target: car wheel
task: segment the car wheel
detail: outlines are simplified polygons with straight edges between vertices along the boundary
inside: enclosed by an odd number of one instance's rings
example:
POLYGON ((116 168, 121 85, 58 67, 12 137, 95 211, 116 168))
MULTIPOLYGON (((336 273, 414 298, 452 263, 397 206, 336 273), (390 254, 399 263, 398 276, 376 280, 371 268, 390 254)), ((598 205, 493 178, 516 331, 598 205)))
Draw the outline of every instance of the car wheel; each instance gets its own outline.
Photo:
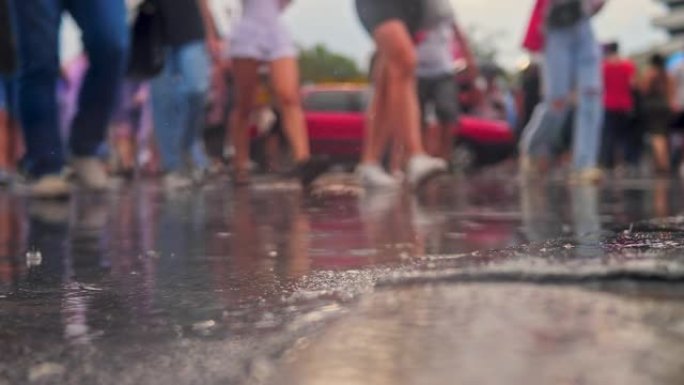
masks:
POLYGON ((452 151, 451 161, 454 171, 459 172, 467 172, 471 171, 476 167, 477 161, 477 155, 472 145, 462 142, 461 143, 457 143, 452 151))

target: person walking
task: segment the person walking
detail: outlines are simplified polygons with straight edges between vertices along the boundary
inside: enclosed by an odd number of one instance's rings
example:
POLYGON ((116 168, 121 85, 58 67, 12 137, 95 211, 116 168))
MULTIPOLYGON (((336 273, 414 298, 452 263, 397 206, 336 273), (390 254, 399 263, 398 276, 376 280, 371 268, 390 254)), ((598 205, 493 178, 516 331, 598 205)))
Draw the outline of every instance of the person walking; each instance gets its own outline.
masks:
POLYGON ((630 169, 634 170, 638 167, 639 157, 638 143, 641 139, 638 128, 632 122, 632 116, 635 106, 633 98, 633 91, 636 87, 637 79, 636 65, 630 60, 619 55, 619 43, 613 42, 605 46, 605 58, 603 62, 603 72, 605 92, 604 97, 605 115, 601 153, 601 165, 607 170, 614 170, 618 148, 622 150, 623 157, 630 169))
POLYGON ((281 12, 291 2, 288 0, 242 0, 242 17, 235 27, 230 40, 230 54, 233 60, 233 71, 235 82, 235 102, 229 125, 231 142, 235 149, 234 164, 234 184, 239 185, 249 184, 249 130, 248 123, 254 106, 255 96, 259 88, 259 69, 262 64, 267 64, 273 91, 275 95, 278 108, 282 116, 282 123, 296 164, 295 173, 304 187, 308 186, 329 167, 324 159, 312 158, 299 92, 299 72, 295 45, 281 17, 281 12))
POLYGON ((420 121, 420 112, 416 88, 416 52, 413 42, 413 37, 418 30, 427 26, 434 26, 444 12, 451 12, 448 2, 437 0, 356 0, 356 9, 362 24, 375 42, 377 53, 373 77, 375 84, 375 91, 368 112, 368 119, 363 152, 357 174, 362 184, 368 188, 379 187, 396 188, 400 184, 379 164, 388 140, 392 136, 401 144, 408 158, 406 177, 408 182, 415 187, 434 174, 446 171, 447 165, 444 160, 427 155, 421 138, 420 121))
POLYGON ((417 43, 417 61, 418 97, 421 110, 422 122, 425 131, 424 142, 430 155, 441 158, 448 162, 451 156, 451 150, 453 146, 453 125, 457 123, 459 112, 457 83, 455 78, 456 68, 454 57, 454 46, 457 42, 459 47, 464 53, 468 68, 474 65, 469 48, 455 23, 454 15, 446 12, 442 19, 433 28, 418 32, 416 36, 417 43), (431 108, 438 124, 433 124, 429 113, 431 108))
POLYGON ((72 122, 68 148, 73 171, 83 187, 93 190, 105 190, 108 183, 107 174, 101 161, 95 155, 105 138, 111 114, 117 101, 117 95, 126 68, 129 39, 126 21, 126 8, 123 0, 75 0, 71 1, 53 0, 34 1, 14 0, 11 4, 14 10, 20 66, 18 77, 18 105, 20 120, 26 144, 26 154, 21 165, 28 181, 26 192, 31 196, 41 198, 59 198, 69 196, 70 189, 63 173, 66 157, 60 134, 56 90, 57 81, 60 73, 59 52, 59 32, 63 11, 69 12, 82 31, 82 39, 90 65, 79 95, 77 113, 72 122))
POLYGON ((659 54, 655 54, 650 57, 649 65, 643 76, 640 87, 642 93, 646 130, 650 134, 655 173, 662 175, 668 175, 670 171, 668 132, 672 117, 675 104, 675 93, 673 80, 666 70, 664 57, 659 54))
POLYGON ((573 179, 579 182, 592 183, 598 182, 602 177, 598 162, 604 111, 602 103, 603 82, 601 67, 601 53, 591 23, 591 17, 599 11, 605 3, 601 0, 537 0, 523 45, 532 52, 543 51, 544 61, 543 69, 544 99, 537 107, 533 117, 524 130, 521 142, 521 172, 527 177, 545 169, 553 154, 553 150, 560 138, 563 126, 568 119, 573 92, 576 96, 576 103, 573 138, 573 179))
POLYGON ((211 60, 219 60, 221 55, 221 43, 206 0, 156 0, 163 24, 163 37, 166 48, 165 64, 160 74, 151 80, 151 97, 155 129, 164 177, 164 187, 170 191, 188 188, 203 181, 209 163, 204 146, 202 129, 204 125, 205 107, 209 89, 211 60))

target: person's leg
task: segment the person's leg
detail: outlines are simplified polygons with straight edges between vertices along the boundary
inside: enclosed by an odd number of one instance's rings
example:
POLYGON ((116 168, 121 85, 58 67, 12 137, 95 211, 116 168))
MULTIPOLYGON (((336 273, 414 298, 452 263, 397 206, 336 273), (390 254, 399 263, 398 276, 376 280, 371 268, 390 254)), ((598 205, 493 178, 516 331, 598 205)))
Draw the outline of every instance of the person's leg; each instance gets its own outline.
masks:
POLYGON ((274 60, 270 64, 272 85, 279 104, 283 126, 292 150, 294 160, 299 163, 307 161, 310 157, 309 140, 300 99, 299 82, 299 71, 296 59, 291 57, 287 57, 274 60))
POLYGON ((620 119, 620 112, 616 111, 607 111, 604 121, 601 145, 601 150, 600 154, 601 164, 606 169, 611 170, 614 168, 615 164, 616 151, 618 138, 617 135, 619 129, 620 119))
POLYGON ((436 107, 436 101, 434 96, 434 92, 437 85, 434 78, 417 78, 417 95, 419 103, 421 122, 421 126, 423 134, 423 140, 427 153, 433 156, 438 156, 439 136, 438 130, 439 126, 431 123, 428 115, 430 106, 434 110, 436 107))
POLYGON ((165 65, 161 73, 151 81, 151 96, 154 125, 162 169, 166 172, 181 172, 184 166, 181 143, 183 132, 183 126, 181 121, 179 91, 176 80, 177 76, 177 51, 170 51, 167 56, 165 65))
POLYGON ((235 58, 233 62, 235 101, 230 116, 229 131, 230 142, 236 151, 233 160, 233 166, 236 174, 247 172, 250 159, 249 156, 249 119, 254 105, 255 93, 259 81, 258 76, 259 62, 253 59, 235 58))
POLYGON ((384 105, 381 109, 384 116, 378 116, 381 125, 386 124, 389 130, 394 130, 395 136, 401 140, 409 157, 426 154, 421 140, 420 123, 420 116, 416 88, 415 70, 416 62, 416 56, 411 36, 405 25, 400 20, 392 20, 384 23, 374 30, 373 36, 378 50, 387 60, 383 68, 385 72, 384 76, 387 82, 384 105))
POLYGON ((89 62, 89 68, 84 80, 79 96, 77 113, 73 120, 70 142, 71 151, 75 157, 93 157, 104 139, 110 118, 116 104, 127 63, 129 37, 126 19, 126 8, 123 0, 63 0, 66 7, 82 31, 82 38, 89 62))
POLYGON ((562 132, 563 126, 568 116, 570 96, 572 83, 572 58, 575 53, 571 50, 571 31, 567 29, 548 31, 544 55, 545 59, 542 72, 545 89, 545 100, 536 108, 532 118, 524 130, 520 145, 523 159, 539 160, 551 157, 553 146, 558 142, 562 132))
POLYGON ((459 110, 458 107, 458 95, 456 82, 452 75, 446 75, 437 82, 434 95, 436 113, 439 124, 439 129, 436 148, 437 152, 436 156, 440 157, 448 161, 451 155, 454 140, 452 126, 457 123, 459 110))
POLYGON ((203 40, 182 46, 179 52, 179 70, 182 80, 181 86, 183 95, 181 103, 186 104, 185 115, 181 117, 181 123, 183 127, 182 147, 184 152, 192 157, 193 166, 202 169, 208 168, 209 164, 203 140, 203 126, 205 114, 205 104, 209 89, 210 71, 210 64, 203 40))
POLYGON ((10 132, 9 115, 5 109, 0 105, 0 185, 4 184, 8 181, 9 175, 8 173, 11 168, 12 162, 9 155, 12 153, 11 148, 14 144, 10 139, 10 132))
POLYGON ((653 151, 653 156, 655 167, 655 172, 659 174, 664 174, 669 173, 670 169, 669 149, 669 145, 667 135, 663 133, 654 133, 651 137, 651 143, 653 151))
POLYGON ((604 115, 604 108, 602 103, 603 89, 603 79, 601 67, 601 56, 600 47, 595 38, 590 21, 586 20, 578 26, 577 47, 574 58, 575 72, 577 76, 577 85, 578 91, 576 116, 574 129, 573 152, 573 164, 576 171, 583 170, 595 169, 598 165, 602 124, 604 115))
POLYGON ((5 85, 6 81, 4 77, 0 74, 0 184, 3 184, 7 172, 12 164, 10 159, 12 151, 11 148, 13 144, 11 140, 10 127, 9 102, 7 92, 7 88, 5 85))
POLYGON ((14 6, 19 56, 21 57, 18 81, 18 104, 19 114, 26 144, 26 153, 23 166, 28 174, 37 178, 46 175, 60 173, 64 165, 64 154, 59 130, 56 91, 56 84, 59 73, 58 46, 58 35, 62 10, 60 0, 36 0, 34 1, 14 1, 14 6))

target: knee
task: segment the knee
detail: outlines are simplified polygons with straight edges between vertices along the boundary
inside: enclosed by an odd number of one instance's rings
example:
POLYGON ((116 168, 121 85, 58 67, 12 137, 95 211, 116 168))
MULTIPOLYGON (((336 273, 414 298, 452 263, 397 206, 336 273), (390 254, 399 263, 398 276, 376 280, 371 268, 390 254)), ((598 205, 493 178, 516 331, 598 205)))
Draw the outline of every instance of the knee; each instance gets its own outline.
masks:
POLYGON ((417 65, 417 58, 415 52, 408 49, 393 56, 386 64, 389 78, 395 81, 399 80, 412 79, 415 73, 417 65))
POLYGON ((289 90, 285 91, 278 91, 277 96, 278 102, 281 108, 285 109, 290 108, 295 108, 301 106, 301 99, 299 93, 295 90, 289 90))
POLYGON ((550 104, 552 111, 558 113, 562 112, 566 109, 568 105, 568 101, 566 99, 562 98, 558 98, 553 100, 552 100, 550 104))

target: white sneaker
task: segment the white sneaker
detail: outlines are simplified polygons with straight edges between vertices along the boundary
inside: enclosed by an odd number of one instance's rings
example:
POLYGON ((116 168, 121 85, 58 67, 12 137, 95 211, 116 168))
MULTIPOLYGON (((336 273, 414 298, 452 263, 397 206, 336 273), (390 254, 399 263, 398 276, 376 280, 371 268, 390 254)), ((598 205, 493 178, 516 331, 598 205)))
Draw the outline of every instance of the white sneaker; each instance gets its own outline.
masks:
POLYGON ((437 174, 446 172, 448 167, 447 162, 442 159, 433 157, 426 155, 418 155, 409 159, 407 170, 407 179, 410 184, 414 186, 418 186, 427 179, 437 174))
POLYGON ((103 191, 107 189, 109 185, 108 186, 109 179, 103 163, 98 159, 94 157, 84 157, 80 158, 74 158, 71 163, 75 176, 82 186, 90 190, 103 191))
POLYGON ((29 181, 17 186, 19 193, 23 193, 32 198, 41 199, 65 199, 70 197, 71 192, 71 188, 65 176, 61 174, 48 174, 50 175, 45 175, 35 180, 29 181))
POLYGON ((163 177, 164 188, 169 191, 182 190, 191 188, 194 184, 194 180, 190 177, 183 174, 179 172, 170 172, 163 177))
POLYGON ((378 164, 360 164, 356 169, 356 173, 361 185, 367 188, 396 188, 400 185, 398 181, 389 174, 378 164))

